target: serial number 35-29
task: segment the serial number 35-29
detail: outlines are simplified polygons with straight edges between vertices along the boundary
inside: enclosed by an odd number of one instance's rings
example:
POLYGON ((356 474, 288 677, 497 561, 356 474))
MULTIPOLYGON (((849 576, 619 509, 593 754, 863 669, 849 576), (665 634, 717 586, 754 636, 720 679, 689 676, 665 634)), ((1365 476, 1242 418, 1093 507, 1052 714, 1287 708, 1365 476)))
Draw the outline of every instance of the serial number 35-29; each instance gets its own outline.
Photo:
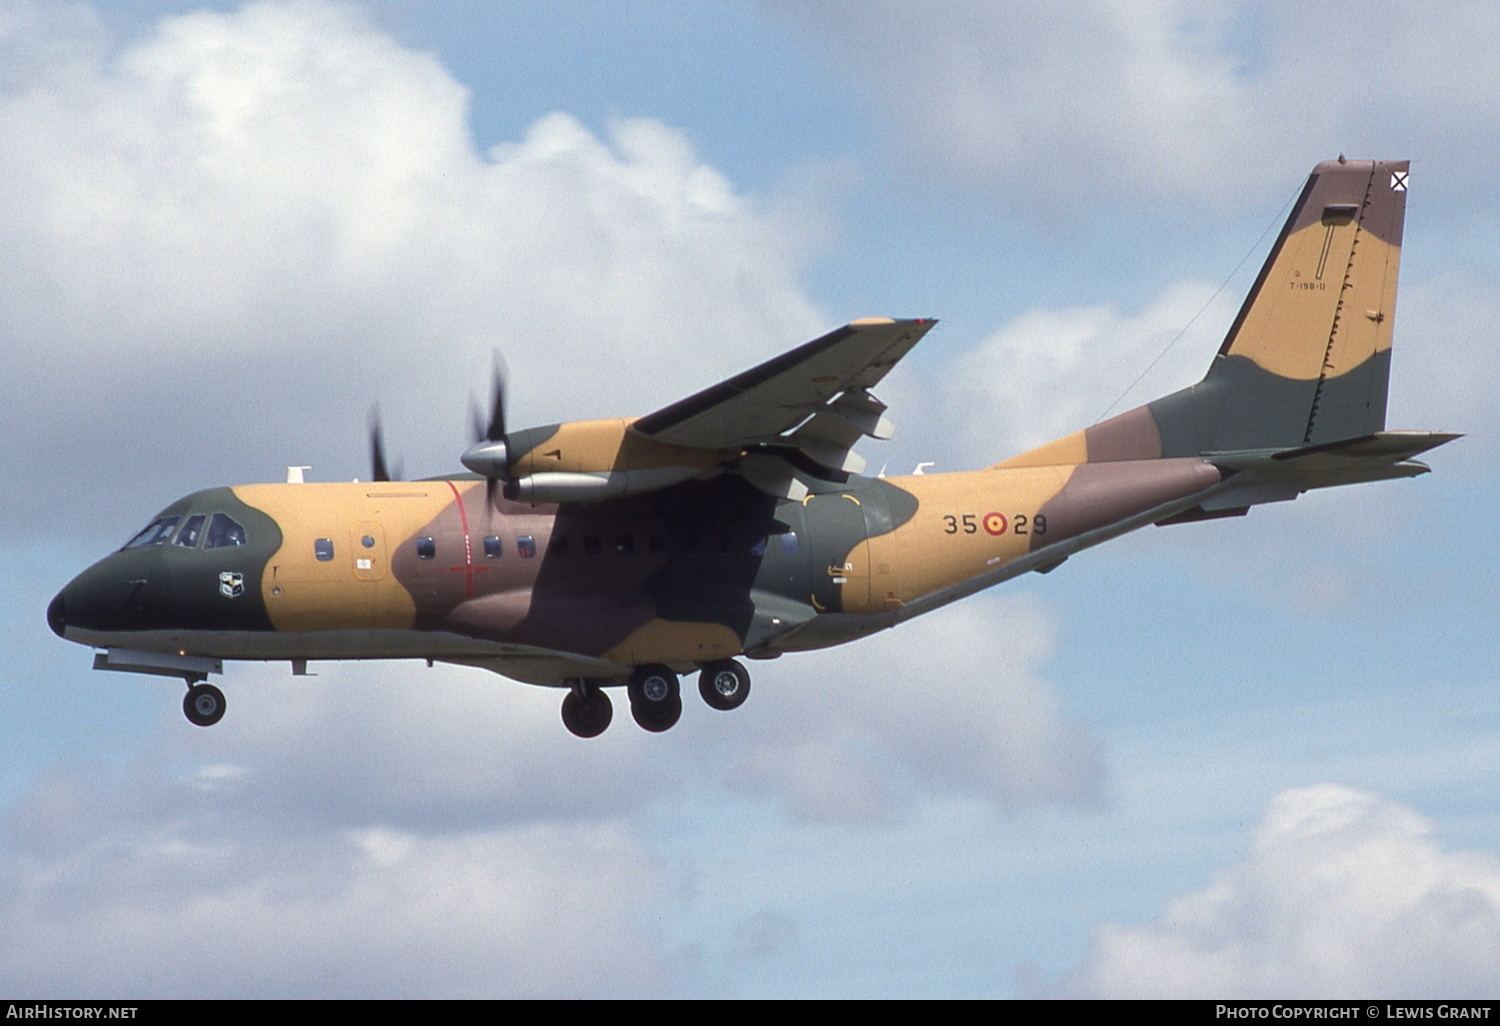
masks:
POLYGON ((1041 535, 1047 533, 1047 517, 1041 513, 1030 517, 1026 514, 1013 514, 1008 517, 1000 512, 990 512, 982 515, 972 513, 943 515, 944 531, 949 534, 976 534, 981 530, 992 536, 1000 536, 1008 532, 1018 535, 1034 534, 1041 535))

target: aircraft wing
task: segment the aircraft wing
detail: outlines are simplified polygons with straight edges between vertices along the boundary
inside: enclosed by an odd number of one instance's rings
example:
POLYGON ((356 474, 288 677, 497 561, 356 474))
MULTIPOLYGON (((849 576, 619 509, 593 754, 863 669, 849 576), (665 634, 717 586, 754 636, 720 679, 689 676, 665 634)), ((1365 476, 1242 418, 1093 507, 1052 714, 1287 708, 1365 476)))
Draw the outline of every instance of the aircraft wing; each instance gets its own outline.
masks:
POLYGON ((886 406, 868 392, 936 323, 933 319, 899 320, 872 318, 856 321, 720 383, 636 420, 631 429, 656 441, 683 447, 719 450, 744 449, 765 445, 794 447, 824 467, 857 473, 864 462, 848 450, 862 436, 889 438, 893 426, 883 416, 886 406))

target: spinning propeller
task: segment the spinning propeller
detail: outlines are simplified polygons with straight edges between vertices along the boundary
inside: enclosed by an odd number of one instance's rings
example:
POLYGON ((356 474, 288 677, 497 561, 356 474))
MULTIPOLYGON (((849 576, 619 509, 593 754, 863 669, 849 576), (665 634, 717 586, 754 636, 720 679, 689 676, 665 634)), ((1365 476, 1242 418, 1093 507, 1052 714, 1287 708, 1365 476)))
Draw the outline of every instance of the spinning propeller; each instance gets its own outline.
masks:
POLYGON ((371 455, 371 481, 384 482, 402 479, 402 466, 397 462, 392 473, 387 463, 378 403, 371 407, 369 418, 369 431, 371 455))
MULTIPOLYGON (((495 352, 493 364, 490 412, 487 425, 482 412, 472 398, 470 405, 475 441, 461 458, 463 465, 487 479, 487 497, 492 504, 497 486, 509 483, 509 454, 505 434, 505 398, 507 374, 503 359, 495 352)), ((370 481, 385 482, 402 480, 401 463, 390 464, 387 458, 378 403, 371 406, 369 417, 369 436, 371 467, 370 481)))
POLYGON ((507 375, 504 362, 497 351, 494 355, 492 374, 492 395, 489 420, 486 426, 479 408, 471 402, 471 413, 473 417, 475 442, 461 457, 462 464, 472 471, 486 477, 488 500, 493 503, 496 486, 510 481, 510 455, 506 440, 505 399, 507 375))

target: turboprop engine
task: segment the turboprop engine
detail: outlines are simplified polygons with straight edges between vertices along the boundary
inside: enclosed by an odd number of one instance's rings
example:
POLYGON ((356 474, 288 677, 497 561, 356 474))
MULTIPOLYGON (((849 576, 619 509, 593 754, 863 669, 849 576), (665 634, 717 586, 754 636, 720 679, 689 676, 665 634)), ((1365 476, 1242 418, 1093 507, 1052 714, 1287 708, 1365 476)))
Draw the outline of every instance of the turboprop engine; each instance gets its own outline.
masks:
POLYGON ((463 466, 499 484, 508 499, 530 503, 588 502, 647 492, 675 485, 711 470, 736 453, 669 445, 648 438, 631 429, 631 419, 615 419, 571 422, 505 433, 502 428, 469 448, 462 457, 463 466))

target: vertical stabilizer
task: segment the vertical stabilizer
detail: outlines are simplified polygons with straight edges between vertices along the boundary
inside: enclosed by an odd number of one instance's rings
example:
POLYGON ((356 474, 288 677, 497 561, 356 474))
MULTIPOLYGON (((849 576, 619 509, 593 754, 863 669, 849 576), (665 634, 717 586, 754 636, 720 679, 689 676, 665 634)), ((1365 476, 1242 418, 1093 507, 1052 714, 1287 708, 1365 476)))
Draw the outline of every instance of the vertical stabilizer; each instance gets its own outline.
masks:
POLYGON ((1396 294, 1409 162, 1336 160, 1315 167, 1203 381, 1198 384, 1001 463, 1006 467, 1108 462, 1301 447, 1366 436, 1384 429, 1396 294))
POLYGON ((1185 455, 1217 451, 1291 447, 1329 442, 1371 434, 1384 428, 1396 293, 1409 164, 1405 161, 1329 161, 1316 166, 1202 384, 1149 405, 1162 431, 1164 455, 1185 455))

